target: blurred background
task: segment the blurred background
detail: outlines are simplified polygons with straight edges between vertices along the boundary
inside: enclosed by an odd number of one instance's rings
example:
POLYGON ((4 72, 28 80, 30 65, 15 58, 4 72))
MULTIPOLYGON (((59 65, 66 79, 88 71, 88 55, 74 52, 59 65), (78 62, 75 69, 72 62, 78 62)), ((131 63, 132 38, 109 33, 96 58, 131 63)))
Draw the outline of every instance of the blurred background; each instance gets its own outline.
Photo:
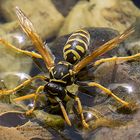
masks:
MULTIPOLYGON (((128 40, 121 44, 126 53, 122 54, 123 50, 116 54, 123 55, 130 55, 135 54, 140 52, 140 0, 68 0, 40 0, 36 1, 30 0, 0 0, 0 38, 4 39, 18 48, 31 51, 36 51, 32 45, 31 41, 27 37, 22 30, 19 25, 15 11, 15 7, 18 6, 27 16, 32 22, 37 32, 43 40, 43 41, 48 43, 49 46, 52 51, 57 57, 61 57, 62 49, 63 45, 68 38, 63 36, 69 34, 78 29, 83 28, 107 28, 106 33, 107 31, 108 35, 105 34, 104 30, 95 38, 91 39, 94 43, 94 39, 97 41, 102 35, 103 39, 100 40, 103 42, 107 35, 107 40, 113 37, 122 32, 131 26, 134 26, 136 31, 128 40), (60 36, 61 40, 58 40, 60 36)), ((47 130, 37 124, 27 124, 27 127, 23 127, 24 130, 10 129, 9 130, 2 128, 0 134, 0 139, 3 138, 2 135, 10 139, 17 139, 22 138, 25 140, 41 140, 58 138, 59 139, 69 139, 76 140, 91 139, 101 140, 106 138, 108 140, 112 140, 111 137, 115 140, 123 140, 128 138, 131 139, 140 139, 139 133, 139 123, 135 122, 133 126, 128 126, 129 129, 121 127, 114 130, 106 129, 101 129, 100 133, 99 130, 96 136, 94 135, 95 131, 89 133, 84 131, 80 129, 71 128, 67 128, 61 133, 52 129, 47 130), (34 126, 33 133, 28 134, 28 129, 26 128, 30 128, 34 126), (15 135, 8 135, 7 130, 9 133, 13 131, 15 135), (35 133, 38 134, 37 137, 34 137, 35 133), (20 134, 24 132, 24 136, 20 134)), ((3 88, 10 89, 14 87, 23 81, 41 72, 36 66, 31 58, 25 55, 16 52, 0 44, 0 86, 3 90, 3 88)), ((140 79, 140 67, 139 63, 130 64, 118 65, 118 71, 114 81, 113 86, 110 82, 110 77, 111 71, 114 67, 114 65, 102 65, 94 74, 98 77, 94 77, 97 81, 101 81, 105 85, 113 89, 114 91, 119 93, 125 100, 125 94, 127 90, 128 92, 129 83, 133 83, 135 85, 136 91, 132 90, 132 93, 139 93, 137 94, 139 97, 140 86, 139 88, 140 81, 136 79, 140 79), (120 83, 125 83, 123 85, 120 83), (120 93, 124 93, 123 95, 120 93)), ((101 104, 102 109, 97 107, 100 110, 106 115, 106 114, 114 117, 118 118, 122 117, 114 113, 112 108, 108 111, 104 107, 107 105, 101 104)), ((93 97, 89 96, 82 103, 86 105, 92 106, 93 101, 93 97)), ((133 116, 124 116, 123 120, 128 119, 136 120, 140 122, 139 118, 139 114, 136 114, 133 119, 129 117, 133 116)), ((4 112, 6 110, 10 111, 12 107, 0 105, 5 109, 1 109, 0 112, 4 112)), ((89 29, 92 35, 92 30, 89 29)), ((99 96, 96 101, 98 102, 99 96)))

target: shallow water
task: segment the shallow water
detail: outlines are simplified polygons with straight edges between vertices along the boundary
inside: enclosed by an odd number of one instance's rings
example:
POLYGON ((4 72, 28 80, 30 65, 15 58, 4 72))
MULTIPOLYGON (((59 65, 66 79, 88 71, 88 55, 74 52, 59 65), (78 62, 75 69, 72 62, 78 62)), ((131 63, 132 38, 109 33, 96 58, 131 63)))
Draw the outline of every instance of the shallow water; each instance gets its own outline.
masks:
MULTIPOLYGON (((95 81, 110 89, 114 93, 122 99, 126 101, 134 103, 132 107, 132 113, 130 110, 126 110, 112 98, 105 95, 105 93, 97 88, 91 88, 84 86, 79 87, 77 94, 81 101, 83 107, 86 120, 90 125, 90 129, 86 130, 81 126, 81 122, 78 114, 71 112, 69 115, 73 127, 69 127, 65 122, 60 111, 56 115, 45 112, 49 106, 46 107, 46 98, 42 95, 38 103, 38 110, 30 117, 22 114, 28 109, 31 108, 33 101, 32 99, 28 101, 15 103, 11 100, 14 98, 33 93, 36 87, 43 83, 38 81, 26 87, 10 96, 0 96, 0 137, 8 139, 18 139, 18 137, 25 140, 29 140, 62 139, 82 140, 84 139, 89 140, 93 139, 97 140, 101 140, 105 138, 111 140, 114 135, 116 140, 119 139, 130 138, 139 139, 139 122, 140 124, 139 113, 140 92, 139 86, 140 72, 139 61, 132 61, 119 64, 113 63, 105 63, 95 68, 89 65, 77 76, 79 81, 95 81), (13 131, 13 135, 9 134, 13 131), (137 106, 134 106, 136 101, 137 106)), ((27 56, 2 47, 0 49, 1 54, 0 71, 0 81, 1 79, 0 88, 3 89, 12 89, 30 77, 44 72, 48 75, 48 70, 44 69, 44 65, 43 61, 37 60, 37 63, 41 64, 43 70, 38 68, 38 67, 32 59, 27 56)), ((116 56, 125 56, 140 52, 139 49, 139 22, 136 22, 136 31, 134 35, 124 42, 119 45, 120 46, 100 57, 101 58, 116 56)), ((117 31, 107 28, 88 28, 91 35, 91 44, 89 47, 89 54, 107 41, 118 35, 117 31)), ((26 35, 22 33, 21 29, 11 29, 8 25, 2 27, 6 30, 6 34, 2 32, 2 36, 14 45, 26 50, 34 51, 34 47, 32 47, 31 42, 27 39, 26 35)), ((69 35, 57 38, 55 34, 49 36, 50 40, 48 45, 56 58, 56 62, 63 60, 63 47, 69 35), (56 40, 52 40, 56 38, 56 40)), ((65 9, 60 9, 66 17, 70 7, 74 5, 76 1, 74 1, 65 9)), ((6 25, 8 20, 1 14, 1 24, 6 25)), ((73 106, 73 102, 71 101, 71 106, 73 106)), ((74 103, 75 108, 78 106, 74 103)), ((46 35, 44 39, 47 39, 46 35)), ((58 5, 59 8, 62 7, 58 5)))

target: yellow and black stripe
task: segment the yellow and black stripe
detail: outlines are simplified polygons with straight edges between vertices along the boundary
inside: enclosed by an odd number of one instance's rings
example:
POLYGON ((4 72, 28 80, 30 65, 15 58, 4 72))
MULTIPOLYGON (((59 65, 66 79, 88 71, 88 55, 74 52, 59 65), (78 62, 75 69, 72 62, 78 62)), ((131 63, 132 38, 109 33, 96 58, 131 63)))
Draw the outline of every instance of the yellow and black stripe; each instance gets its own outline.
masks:
POLYGON ((83 30, 79 30, 73 33, 68 39, 64 47, 63 51, 64 59, 68 62, 72 64, 74 64, 84 57, 88 49, 88 47, 90 39, 90 33, 89 35, 88 31, 81 29, 83 30))

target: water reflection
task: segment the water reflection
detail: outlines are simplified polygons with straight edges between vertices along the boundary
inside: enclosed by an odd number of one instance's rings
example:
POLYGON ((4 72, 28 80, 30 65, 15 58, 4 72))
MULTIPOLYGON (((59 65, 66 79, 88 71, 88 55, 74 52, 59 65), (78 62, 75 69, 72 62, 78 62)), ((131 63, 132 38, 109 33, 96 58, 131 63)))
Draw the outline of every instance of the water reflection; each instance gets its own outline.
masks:
POLYGON ((88 120, 92 118, 93 117, 91 112, 88 112, 87 114, 87 118, 88 120))
POLYGON ((119 87, 120 87, 124 88, 127 93, 131 94, 135 92, 135 89, 133 85, 132 84, 124 83, 112 83, 114 84, 110 84, 109 87, 112 91, 113 90, 119 87))
POLYGON ((0 83, 1 88, 4 88, 2 87, 9 89, 13 88, 27 79, 31 78, 30 77, 28 74, 21 72, 1 72, 0 75, 0 81, 1 79, 0 83))
POLYGON ((20 44, 26 43, 25 42, 25 36, 22 34, 17 32, 17 33, 12 34, 12 37, 16 39, 19 43, 20 44))
POLYGON ((0 73, 0 78, 4 79, 6 76, 17 76, 21 81, 27 79, 31 78, 30 77, 28 74, 20 72, 4 72, 0 73))
POLYGON ((29 121, 30 120, 21 113, 23 112, 18 112, 14 111, 16 112, 12 111, 14 112, 9 112, 1 114, 0 117, 0 125, 2 126, 11 127, 15 127, 23 125, 29 121))

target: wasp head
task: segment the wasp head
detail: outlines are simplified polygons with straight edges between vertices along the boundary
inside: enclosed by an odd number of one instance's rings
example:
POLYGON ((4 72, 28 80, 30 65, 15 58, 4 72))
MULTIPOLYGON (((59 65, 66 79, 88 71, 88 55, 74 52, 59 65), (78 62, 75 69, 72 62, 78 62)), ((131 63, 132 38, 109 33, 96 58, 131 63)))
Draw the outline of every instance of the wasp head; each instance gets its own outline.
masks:
POLYGON ((53 82, 61 83, 65 85, 69 85, 73 83, 74 81, 74 75, 72 71, 72 65, 70 63, 63 61, 60 62, 55 65, 55 66, 50 69, 50 81, 53 82))

